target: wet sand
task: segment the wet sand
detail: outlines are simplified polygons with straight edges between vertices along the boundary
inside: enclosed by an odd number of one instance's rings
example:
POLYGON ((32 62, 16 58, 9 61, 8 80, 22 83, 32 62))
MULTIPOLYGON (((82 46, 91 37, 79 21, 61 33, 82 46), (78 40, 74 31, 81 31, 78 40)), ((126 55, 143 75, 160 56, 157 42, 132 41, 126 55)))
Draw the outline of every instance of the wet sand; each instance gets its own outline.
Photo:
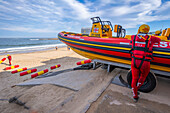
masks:
MULTIPOLYGON (((148 93, 144 93, 140 92, 139 98, 140 97, 139 101, 137 103, 133 102, 132 97, 131 89, 113 84, 110 84, 108 88, 106 90, 100 97, 97 101, 93 103, 87 113, 125 113, 123 112, 130 113, 169 113, 170 109, 170 100, 169 96, 170 92, 169 88, 170 84, 170 79, 159 77, 157 77, 157 81, 158 83, 156 87, 152 92, 148 93)), ((120 74, 123 76, 128 72, 125 70, 121 70, 119 74, 120 74)))
MULTIPOLYGON (((123 76, 127 75, 127 70, 116 69, 110 73, 107 73, 106 70, 99 68, 96 70, 87 70, 96 75, 91 81, 84 85, 82 89, 78 91, 73 91, 68 89, 53 85, 47 84, 35 86, 26 86, 22 87, 20 86, 10 87, 16 84, 30 79, 30 75, 27 75, 20 78, 19 73, 15 74, 9 73, 13 70, 5 71, 2 69, 9 65, 7 61, 3 62, 5 63, 0 64, 0 99, 8 99, 12 97, 17 96, 20 101, 24 102, 26 106, 31 108, 28 110, 21 106, 5 101, 0 101, 0 112, 3 113, 57 113, 77 113, 81 112, 94 113, 123 113, 121 112, 134 113, 138 112, 141 113, 168 113, 170 110, 170 100, 169 96, 170 92, 169 88, 170 84, 170 79, 158 77, 158 84, 155 90, 150 93, 141 93, 140 96, 141 97, 138 103, 134 103, 132 100, 132 95, 130 89, 112 84, 108 84, 113 77, 119 73, 123 76)), ((26 67, 30 69, 37 68, 39 71, 50 67, 57 64, 61 64, 61 68, 55 69, 54 71, 66 69, 76 67, 76 62, 86 59, 72 51, 68 51, 67 48, 58 48, 58 50, 51 50, 17 54, 12 55, 13 59, 13 64, 18 64, 22 67, 26 67)), ((79 74, 81 70, 79 71, 75 71, 74 74, 79 74)), ((1 55, 0 58, 6 57, 5 55, 1 55)))

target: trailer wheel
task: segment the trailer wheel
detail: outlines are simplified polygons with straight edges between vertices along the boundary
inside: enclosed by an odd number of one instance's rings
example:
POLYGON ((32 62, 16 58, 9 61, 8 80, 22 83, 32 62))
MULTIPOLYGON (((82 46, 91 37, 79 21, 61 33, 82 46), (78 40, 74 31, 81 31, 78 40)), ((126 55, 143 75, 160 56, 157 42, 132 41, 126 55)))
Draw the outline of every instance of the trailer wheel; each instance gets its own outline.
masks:
MULTIPOLYGON (((149 73, 144 83, 140 88, 139 91, 147 93, 152 91, 156 86, 156 75, 155 77, 154 73, 150 72, 149 73)), ((129 85, 131 86, 132 78, 132 74, 131 70, 130 70, 127 75, 127 80, 129 85)))

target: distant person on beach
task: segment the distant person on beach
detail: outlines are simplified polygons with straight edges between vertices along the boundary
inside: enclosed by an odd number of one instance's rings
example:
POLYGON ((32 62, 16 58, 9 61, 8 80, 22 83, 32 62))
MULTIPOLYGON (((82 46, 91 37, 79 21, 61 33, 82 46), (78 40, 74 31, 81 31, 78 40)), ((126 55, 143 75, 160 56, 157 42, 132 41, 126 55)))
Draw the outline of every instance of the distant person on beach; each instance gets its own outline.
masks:
POLYGON ((8 54, 7 57, 9 61, 9 65, 13 65, 11 63, 12 58, 11 55, 8 54))
POLYGON ((56 50, 58 49, 57 45, 56 48, 55 46, 56 50))
POLYGON ((70 50, 69 46, 67 46, 67 50, 70 50))
POLYGON ((137 102, 139 98, 138 95, 138 90, 143 84, 146 78, 150 71, 150 63, 153 58, 152 55, 152 49, 154 44, 157 43, 159 44, 161 40, 161 39, 154 36, 151 36, 147 35, 150 29, 150 27, 148 25, 144 24, 140 26, 138 30, 138 34, 136 35, 132 35, 131 38, 132 43, 132 47, 130 51, 132 58, 131 64, 132 76, 132 81, 131 85, 133 94, 133 99, 136 103, 137 102))

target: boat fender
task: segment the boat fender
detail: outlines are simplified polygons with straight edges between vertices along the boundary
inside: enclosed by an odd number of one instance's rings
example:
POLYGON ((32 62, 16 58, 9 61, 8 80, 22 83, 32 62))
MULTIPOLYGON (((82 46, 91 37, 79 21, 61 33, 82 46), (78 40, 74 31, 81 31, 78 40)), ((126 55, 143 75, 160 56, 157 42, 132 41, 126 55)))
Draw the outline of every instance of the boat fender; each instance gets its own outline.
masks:
POLYGON ((46 70, 43 70, 37 73, 31 75, 31 78, 34 78, 38 76, 48 72, 48 69, 44 69, 46 70))
POLYGON ((33 69, 20 73, 20 76, 24 76, 24 75, 32 73, 37 71, 36 67, 35 69, 33 69))
POLYGON ((0 64, 6 60, 6 58, 3 58, 0 62, 0 64))
POLYGON ((16 68, 20 67, 18 66, 20 65, 15 65, 13 66, 12 66, 4 68, 4 70, 8 70, 16 68))
POLYGON ((76 63, 77 65, 81 65, 89 63, 91 63, 91 59, 87 59, 89 60, 84 60, 76 63))
POLYGON ((13 74, 26 70, 28 69, 25 67, 24 68, 18 69, 11 72, 13 74))
POLYGON ((59 63, 58 65, 52 66, 50 68, 51 70, 61 67, 61 65, 59 63))

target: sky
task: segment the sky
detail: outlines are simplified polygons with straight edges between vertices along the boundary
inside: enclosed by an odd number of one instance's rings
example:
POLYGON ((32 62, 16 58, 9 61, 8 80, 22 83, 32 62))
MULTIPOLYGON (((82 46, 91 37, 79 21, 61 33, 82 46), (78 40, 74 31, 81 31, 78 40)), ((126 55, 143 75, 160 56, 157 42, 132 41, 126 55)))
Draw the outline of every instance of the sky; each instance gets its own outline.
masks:
POLYGON ((170 27, 170 0, 0 0, 0 38, 9 38, 13 37, 18 38, 34 37, 51 38, 57 37, 57 34, 62 31, 75 32, 80 33, 83 26, 88 28, 92 26, 92 22, 89 18, 99 16, 102 20, 106 20, 111 21, 112 25, 118 24, 123 26, 121 27, 126 28, 127 34, 133 34, 137 33, 137 30, 141 24, 146 24, 150 25, 151 31, 163 29, 170 27))

